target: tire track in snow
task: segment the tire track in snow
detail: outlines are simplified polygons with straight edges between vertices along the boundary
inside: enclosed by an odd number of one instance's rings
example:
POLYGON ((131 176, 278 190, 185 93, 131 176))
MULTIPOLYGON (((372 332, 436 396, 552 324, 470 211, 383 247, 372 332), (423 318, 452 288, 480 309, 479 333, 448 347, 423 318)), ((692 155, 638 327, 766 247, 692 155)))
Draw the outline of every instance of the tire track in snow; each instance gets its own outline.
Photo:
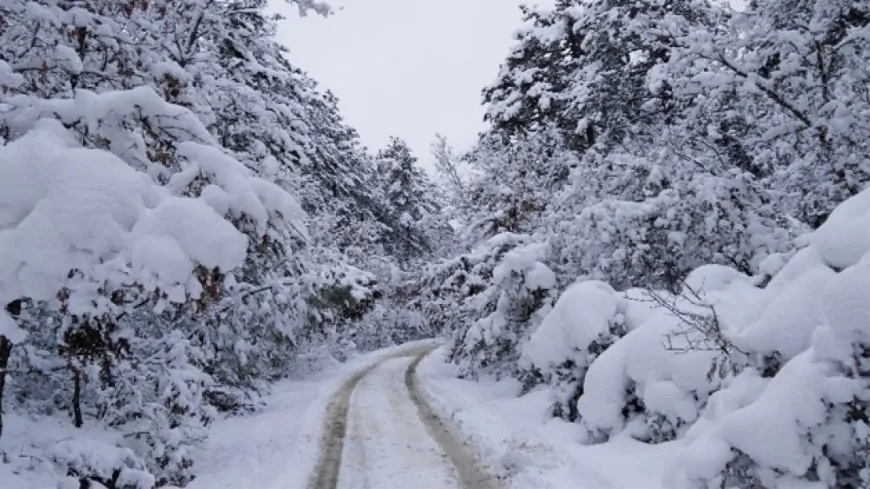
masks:
MULTIPOLYGON (((324 434, 319 462, 307 489, 339 489, 339 477, 349 422, 349 418, 354 392, 365 377, 382 364, 396 358, 411 356, 416 357, 404 372, 405 393, 416 408, 417 416, 424 426, 427 434, 436 444, 456 473, 459 485, 464 489, 502 489, 502 485, 493 477, 480 468, 476 458, 461 437, 456 435, 434 412, 425 400, 419 385, 416 370, 419 363, 436 347, 427 345, 394 353, 362 370, 349 379, 334 396, 327 410, 324 434)), ((408 440, 410 446, 413 440, 408 440)), ((363 457, 360 462, 366 462, 363 457)))
POLYGON ((447 456, 454 467, 460 479, 461 485, 464 489, 502 489, 502 485, 496 478, 482 470, 475 456, 469 449, 468 443, 459 436, 440 418, 434 412, 423 396, 416 370, 421 362, 431 350, 418 356, 410 365, 405 374, 405 383, 412 400, 417 407, 419 416, 425 425, 428 433, 436 442, 447 456))
POLYGON ((337 489, 338 475, 342 457, 343 441, 347 431, 348 417, 351 396, 356 387, 363 378, 381 362, 362 370, 349 379, 334 396, 327 409, 325 420, 324 438, 321 447, 320 459, 315 470, 315 474, 309 486, 310 489, 337 489))
POLYGON ((324 421, 324 433, 321 445, 321 453, 314 473, 308 486, 309 489, 337 489, 345 437, 347 433, 348 419, 353 392, 361 381, 373 370, 388 360, 400 357, 417 355, 421 358, 435 347, 425 345, 411 349, 398 351, 361 370, 348 379, 336 393, 328 406, 324 421))
POLYGON ((339 475, 338 489, 463 489, 456 470, 437 442, 430 436, 406 387, 404 379, 410 364, 416 359, 416 355, 389 360, 367 375, 358 385, 352 397, 349 417, 348 434, 344 441, 344 452, 339 475))

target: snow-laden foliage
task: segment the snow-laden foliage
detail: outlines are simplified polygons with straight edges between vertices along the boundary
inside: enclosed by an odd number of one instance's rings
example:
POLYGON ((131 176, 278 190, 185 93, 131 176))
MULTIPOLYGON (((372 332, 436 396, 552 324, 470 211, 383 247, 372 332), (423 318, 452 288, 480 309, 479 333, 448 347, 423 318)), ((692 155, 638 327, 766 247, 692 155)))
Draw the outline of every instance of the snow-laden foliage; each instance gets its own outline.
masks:
POLYGON ((703 172, 684 175, 686 180, 670 180, 664 161, 650 168, 648 161, 623 155, 608 157, 606 161, 615 163, 626 170, 626 174, 648 179, 641 196, 621 199, 612 194, 616 189, 599 193, 584 182, 593 181, 612 181, 598 170, 577 172, 574 185, 565 191, 569 195, 552 219, 555 235, 552 240, 559 251, 563 271, 570 276, 588 276, 612 282, 618 288, 651 287, 675 290, 691 270, 706 263, 717 263, 732 266, 747 274, 755 274, 764 258, 789 248, 794 233, 789 230, 795 226, 775 216, 765 196, 759 194, 750 179, 733 172, 723 177, 703 172), (667 182, 668 188, 661 188, 662 182, 667 182))
POLYGON ((671 22, 666 27, 668 33, 676 38, 678 47, 661 76, 678 98, 691 98, 694 102, 686 121, 711 139, 723 141, 730 152, 738 152, 745 168, 762 177, 780 192, 784 210, 816 228, 822 223, 835 205, 860 191, 868 180, 866 161, 868 157, 866 112, 868 102, 865 89, 870 76, 863 67, 870 53, 866 32, 870 7, 867 2, 821 1, 795 3, 772 0, 749 3, 745 11, 732 13, 712 27, 690 22, 671 22))
POLYGON ((865 185, 866 145, 858 142, 866 115, 863 90, 866 17, 863 6, 821 2, 799 6, 752 2, 741 13, 714 2, 639 2, 563 0, 550 8, 524 8, 526 22, 495 83, 483 91, 490 126, 464 158, 472 169, 465 185, 465 239, 469 246, 503 231, 527 234, 550 247, 548 260, 561 290, 581 279, 599 279, 619 289, 652 288, 678 294, 691 271, 708 263, 728 266, 748 276, 759 274, 770 258, 792 252, 797 235, 819 226, 830 209, 865 185), (838 175, 822 176, 825 167, 838 175))
POLYGON ((488 240, 468 255, 461 258, 461 283, 457 283, 455 275, 448 278, 449 286, 458 286, 463 288, 460 306, 452 330, 451 361, 459 364, 464 375, 475 377, 482 375, 502 376, 515 375, 518 371, 520 345, 525 342, 552 306, 555 275, 545 264, 548 249, 544 244, 532 242, 527 236, 503 233, 488 240), (475 287, 474 283, 487 285, 475 287))
POLYGON ((650 442, 668 441, 679 437, 698 417, 709 399, 735 371, 747 364, 746 354, 730 342, 725 333, 736 324, 741 324, 744 315, 731 311, 741 304, 748 307, 757 290, 748 277, 730 268, 708 265, 695 270, 685 281, 686 292, 674 296, 665 292, 635 292, 623 300, 634 302, 635 314, 628 316, 628 333, 600 355, 590 367, 584 381, 584 392, 577 404, 579 420, 590 442, 600 442, 628 428, 635 437, 650 442))
POLYGON ((753 275, 766 256, 787 250, 795 234, 821 224, 830 209, 865 185, 866 145, 858 142, 866 116, 864 96, 856 94, 866 85, 864 65, 866 16, 861 5, 824 2, 804 6, 752 3, 741 13, 703 2, 565 1, 550 9, 526 9, 526 24, 493 85, 485 90, 486 114, 492 125, 468 157, 478 174, 467 187, 477 205, 470 222, 530 234, 540 233, 554 248, 555 265, 563 287, 582 275, 613 282, 617 287, 652 286, 675 290, 691 270, 706 263, 719 263, 753 275), (520 147, 533 158, 517 162, 520 147))
POLYGON ((779 288, 787 289, 765 307, 760 319, 750 330, 762 329, 763 334, 744 335, 744 342, 759 344, 768 351, 775 344, 786 362, 772 378, 758 380, 756 376, 743 374, 710 400, 714 405, 687 435, 686 461, 676 472, 676 479, 685 487, 719 487, 729 485, 774 488, 806 484, 810 487, 864 487, 869 483, 867 462, 868 386, 866 366, 868 269, 870 250, 867 239, 870 192, 864 191, 835 209, 828 222, 810 236, 808 246, 788 262, 775 279, 781 277, 779 288), (805 291, 786 296, 788 288, 805 291), (829 268, 834 264, 843 271, 836 273, 829 268), (786 323, 790 318, 798 322, 793 326, 786 323))
POLYGON ((416 159, 405 142, 398 138, 392 138, 389 145, 375 156, 377 167, 383 181, 383 198, 390 212, 386 218, 390 227, 387 233, 388 239, 387 248, 404 264, 436 256, 441 242, 452 237, 452 230, 442 217, 440 204, 433 185, 424 171, 416 165, 416 159))
MULTIPOLYGON (((0 168, 3 174, 4 213, 0 237, 3 250, 0 302, 13 305, 26 330, 46 322, 54 339, 43 346, 62 357, 72 380, 70 407, 76 426, 84 424, 83 404, 95 406, 102 422, 126 433, 136 453, 147 454, 145 463, 160 485, 183 485, 191 479, 189 446, 203 437, 203 428, 214 414, 202 399, 213 380, 202 370, 208 366, 207 349, 182 335, 186 325, 212 307, 220 295, 222 276, 245 263, 250 238, 232 224, 233 212, 240 218, 261 215, 264 234, 269 212, 277 216, 299 208, 290 196, 251 175, 241 164, 199 143, 182 142, 179 150, 187 153, 180 172, 207 181, 224 198, 223 207, 204 195, 188 197, 190 186, 173 177, 163 186, 106 150, 81 148, 73 134, 53 119, 39 119, 22 135, 0 149, 0 168)), ((90 97, 97 114, 102 101, 119 105, 112 113, 123 114, 125 101, 146 100, 160 109, 161 101, 153 95, 117 97, 124 92, 90 97)), ((94 475, 74 469, 84 481, 94 475)))
POLYGON ((498 133, 484 134, 479 144, 464 157, 471 163, 473 175, 465 189, 468 213, 463 220, 469 224, 463 238, 473 244, 504 232, 522 234, 529 234, 538 229, 546 216, 552 212, 553 193, 558 191, 567 179, 571 168, 575 163, 573 155, 562 148, 553 129, 526 136, 512 137, 498 133))
MULTIPOLYGON (((427 253, 437 254, 448 231, 423 177, 404 195, 384 194, 403 175, 383 174, 338 113, 336 99, 286 60, 286 49, 273 39, 279 19, 265 14, 266 0, 46 1, 0 0, 0 306, 0 397, 5 411, 24 415, 68 417, 73 426, 107 433, 100 441, 74 437, 69 446, 33 446, 31 463, 15 459, 16 471, 57 472, 67 485, 132 489, 185 486, 197 475, 192 456, 218 413, 239 413, 259 407, 270 383, 289 374, 297 361, 322 353, 342 357, 357 349, 370 349, 431 334, 422 321, 398 303, 389 276, 398 263, 407 264, 403 223, 428 240, 427 253)), ((292 0, 303 12, 330 13, 322 1, 292 0)), ((406 173, 421 177, 410 155, 406 173)))
POLYGON ((578 418, 577 401, 583 392, 583 383, 590 364, 619 338, 624 336, 626 327, 624 316, 620 309, 625 309, 625 303, 618 298, 611 287, 603 282, 587 281, 572 285, 563 293, 524 347, 521 366, 530 372, 525 375, 540 375, 547 384, 552 386, 553 415, 573 421, 578 418))
MULTIPOLYGON (((867 323, 866 292, 868 185, 868 73, 870 6, 866 1, 750 2, 737 9, 720 2, 673 1, 559 0, 552 8, 523 8, 526 22, 494 83, 483 91, 488 128, 462 160, 470 169, 458 189, 464 244, 472 251, 427 270, 415 284, 424 303, 419 306, 451 340, 450 360, 461 365, 462 376, 513 375, 524 383, 523 393, 540 388, 550 390, 552 415, 577 422, 583 443, 601 443, 623 434, 651 444, 682 439, 689 445, 670 482, 686 488, 868 487, 865 344, 861 327, 867 323), (497 295, 523 305, 524 282, 506 282, 494 271, 510 251, 500 251, 486 240, 507 232, 528 236, 516 249, 541 246, 536 260, 552 272, 552 283, 535 314, 517 314, 509 329, 501 327, 497 295), (498 258, 481 260, 481 248, 498 258)), ((440 154, 445 162, 451 159, 442 140, 440 154)))

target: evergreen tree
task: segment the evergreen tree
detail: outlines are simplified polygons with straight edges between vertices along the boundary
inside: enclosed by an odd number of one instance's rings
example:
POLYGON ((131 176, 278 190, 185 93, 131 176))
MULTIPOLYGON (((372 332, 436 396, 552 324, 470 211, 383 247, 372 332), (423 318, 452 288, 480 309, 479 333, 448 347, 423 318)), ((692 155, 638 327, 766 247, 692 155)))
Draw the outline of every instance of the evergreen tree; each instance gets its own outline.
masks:
POLYGON ((449 232, 447 225, 441 218, 442 205, 435 199, 435 188, 423 170, 417 166, 417 161, 404 141, 393 136, 388 146, 377 154, 376 159, 378 170, 383 179, 383 198, 391 218, 391 230, 386 245, 403 265, 418 259, 433 255, 439 246, 438 235, 449 232))
POLYGON ((431 152, 438 175, 436 186, 445 196, 446 207, 445 212, 446 216, 458 223, 466 224, 465 219, 469 213, 467 197, 467 178, 464 174, 465 167, 462 155, 456 152, 454 148, 450 146, 446 138, 436 133, 436 139, 431 146, 431 152))
MULTIPOLYGON (((123 454, 108 465, 90 466, 82 462, 93 455, 72 451, 57 463, 83 486, 96 482, 112 487, 184 486, 193 479, 192 447, 201 442, 217 409, 235 411, 253 408, 270 383, 287 374, 296 359, 329 343, 337 355, 370 327, 364 320, 382 292, 372 274, 352 267, 353 262, 380 268, 393 261, 381 242, 394 218, 372 189, 380 186, 374 164, 338 113, 335 99, 285 59, 286 50, 273 39, 277 19, 264 13, 266 1, 159 0, 150 2, 1 1, 0 9, 0 208, 0 243, 0 300, 8 311, 0 314, 0 400, 33 414, 68 413, 75 427, 94 424, 116 431, 123 442, 99 450, 123 454), (309 218, 319 225, 308 232, 309 218)), ((328 12, 321 3, 294 0, 303 11, 328 12)))

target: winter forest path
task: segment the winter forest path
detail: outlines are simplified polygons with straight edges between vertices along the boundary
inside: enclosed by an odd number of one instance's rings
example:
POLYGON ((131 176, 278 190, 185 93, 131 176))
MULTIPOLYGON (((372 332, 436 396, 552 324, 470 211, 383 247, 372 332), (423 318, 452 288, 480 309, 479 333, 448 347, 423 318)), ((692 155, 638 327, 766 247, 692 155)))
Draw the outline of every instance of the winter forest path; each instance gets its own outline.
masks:
POLYGON ((351 377, 335 395, 328 409, 320 461, 308 489, 406 489, 410 487, 424 487, 432 489, 499 489, 499 484, 479 469, 467 447, 450 429, 435 416, 425 401, 418 386, 416 367, 433 347, 425 346, 389 358, 351 377))

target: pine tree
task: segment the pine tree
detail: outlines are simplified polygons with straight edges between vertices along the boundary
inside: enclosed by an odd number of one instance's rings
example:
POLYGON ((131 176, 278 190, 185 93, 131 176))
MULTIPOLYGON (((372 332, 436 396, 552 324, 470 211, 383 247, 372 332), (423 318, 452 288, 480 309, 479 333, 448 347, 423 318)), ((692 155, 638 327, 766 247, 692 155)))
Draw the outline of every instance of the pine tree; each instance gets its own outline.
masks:
POLYGON ((581 65, 583 36, 573 28, 576 21, 576 13, 571 0, 560 0, 554 9, 548 10, 521 6, 523 18, 527 26, 515 36, 517 43, 501 67, 496 83, 484 89, 484 103, 487 107, 485 119, 493 124, 496 129, 511 137, 555 126, 573 149, 582 149, 593 143, 593 133, 584 134, 578 126, 579 119, 570 109, 572 79, 581 65))
MULTIPOLYGON (((73 451, 62 472, 74 475, 82 483, 121 484, 111 470, 130 470, 159 486, 185 486, 194 476, 190 449, 202 440, 215 411, 251 408, 270 383, 286 374, 294 359, 320 341, 344 343, 356 331, 343 327, 360 321, 379 293, 370 273, 330 273, 351 268, 349 262, 382 258, 377 237, 386 233, 387 207, 367 194, 378 185, 373 163, 337 112, 335 97, 319 92, 316 83, 285 60, 285 50, 273 39, 276 19, 263 13, 266 1, 159 0, 151 2, 32 2, 0 0, 0 174, 5 185, 47 190, 45 196, 2 189, 0 207, 15 210, 0 217, 0 300, 9 311, 0 314, 0 364, 10 377, 6 400, 33 413, 68 412, 76 426, 99 424, 124 434, 125 445, 114 447, 123 466, 108 470, 82 465, 73 451), (345 290, 351 299, 317 308, 313 299, 345 290), (302 205, 329 226, 308 234, 302 205), (42 225, 53 234, 38 240, 33 225, 66 216, 64 225, 42 225), (55 245, 42 261, 21 254, 55 245), (341 338, 324 338, 312 333, 332 328, 341 338), (336 244, 328 234, 337 228, 346 233, 336 244), (204 231, 198 239, 189 241, 186 228, 204 231), (90 232, 95 241, 85 240, 78 232, 90 232), (21 151, 30 166, 20 169, 21 151), (55 167, 62 152, 65 165, 55 167), (301 192, 301 205, 291 194, 301 192)), ((321 3, 294 0, 304 11, 328 12, 321 3)))
POLYGON ((391 218, 387 247, 391 248, 401 263, 406 265, 414 260, 431 255, 435 252, 438 242, 433 234, 447 231, 447 224, 440 221, 441 205, 436 201, 434 187, 423 170, 417 166, 417 161, 404 141, 393 136, 388 146, 379 152, 376 157, 378 169, 383 179, 383 198, 391 218))
POLYGON ((469 239, 475 242, 489 238, 503 232, 531 234, 540 227, 543 217, 551 210, 555 195, 564 187, 572 167, 576 162, 574 153, 565 149, 556 130, 550 129, 515 137, 510 137, 500 132, 484 134, 479 143, 466 157, 475 173, 466 186, 470 210, 469 239))

